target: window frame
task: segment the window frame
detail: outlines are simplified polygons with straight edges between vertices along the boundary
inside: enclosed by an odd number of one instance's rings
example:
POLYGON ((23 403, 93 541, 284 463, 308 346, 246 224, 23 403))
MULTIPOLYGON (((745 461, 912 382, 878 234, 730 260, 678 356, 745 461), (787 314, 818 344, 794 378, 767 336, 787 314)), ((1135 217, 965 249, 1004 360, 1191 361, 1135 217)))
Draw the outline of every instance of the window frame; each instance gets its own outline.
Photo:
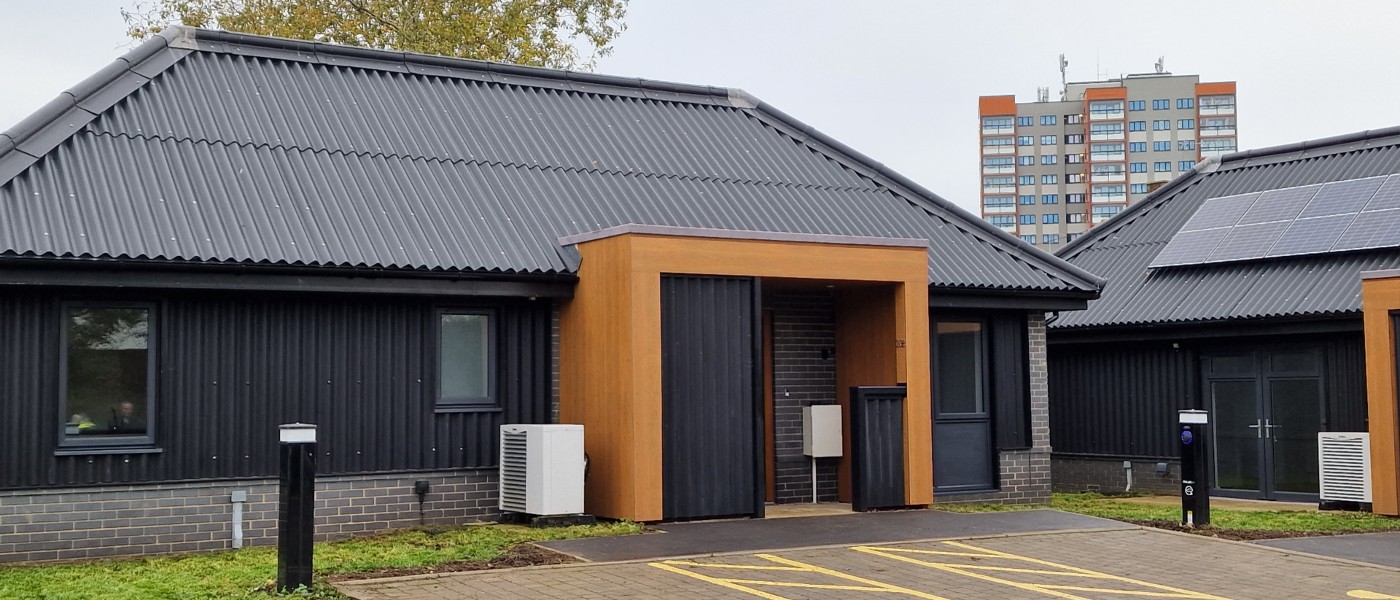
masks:
POLYGON ((438 305, 431 312, 431 360, 425 361, 431 372, 434 412, 440 413, 455 412, 486 412, 503 410, 499 388, 500 353, 498 327, 500 311, 493 307, 450 305, 438 305), (486 317, 486 397, 461 397, 445 398, 443 394, 442 363, 442 318, 448 315, 473 315, 486 317))
POLYGON ((159 373, 159 305, 153 301, 125 301, 69 300, 59 302, 58 410, 58 454, 146 453, 159 451, 156 445, 159 373), (69 386, 69 334, 71 322, 71 311, 76 308, 119 309, 144 309, 147 313, 146 351, 147 355, 145 412, 146 430, 144 434, 91 435, 86 437, 68 435, 66 426, 70 417, 68 402, 69 386))

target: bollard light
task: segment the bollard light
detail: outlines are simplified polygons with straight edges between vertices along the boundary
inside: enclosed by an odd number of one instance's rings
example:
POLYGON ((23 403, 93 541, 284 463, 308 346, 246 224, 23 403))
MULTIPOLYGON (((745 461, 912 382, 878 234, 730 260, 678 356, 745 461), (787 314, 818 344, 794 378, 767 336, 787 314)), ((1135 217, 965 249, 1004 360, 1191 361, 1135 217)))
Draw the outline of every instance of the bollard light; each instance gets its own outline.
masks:
POLYGON ((313 557, 316 438, 316 425, 296 423, 280 426, 280 454, 277 591, 288 591, 303 586, 309 589, 312 585, 313 557))
POLYGON ((1209 417, 1207 411, 1193 410, 1181 410, 1179 414, 1178 434, 1181 462, 1181 485, 1182 523, 1189 527, 1198 527, 1210 525, 1210 492, 1208 450, 1208 438, 1209 417))

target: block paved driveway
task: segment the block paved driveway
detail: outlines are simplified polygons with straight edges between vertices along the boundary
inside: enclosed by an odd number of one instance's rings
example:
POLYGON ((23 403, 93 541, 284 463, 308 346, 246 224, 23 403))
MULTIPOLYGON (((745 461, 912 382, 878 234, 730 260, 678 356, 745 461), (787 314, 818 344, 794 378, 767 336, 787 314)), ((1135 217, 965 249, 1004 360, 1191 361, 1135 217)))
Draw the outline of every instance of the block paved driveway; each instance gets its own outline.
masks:
POLYGON ((1360 598, 1400 600, 1400 570, 1309 556, 1257 546, 1146 529, 1053 533, 877 545, 858 545, 617 563, 600 563, 455 574, 340 584, 340 590, 359 600, 543 598, 577 600, 607 598, 855 599, 908 597, 930 599, 1091 599, 1180 598, 1204 600, 1227 599, 1331 599, 1360 598))

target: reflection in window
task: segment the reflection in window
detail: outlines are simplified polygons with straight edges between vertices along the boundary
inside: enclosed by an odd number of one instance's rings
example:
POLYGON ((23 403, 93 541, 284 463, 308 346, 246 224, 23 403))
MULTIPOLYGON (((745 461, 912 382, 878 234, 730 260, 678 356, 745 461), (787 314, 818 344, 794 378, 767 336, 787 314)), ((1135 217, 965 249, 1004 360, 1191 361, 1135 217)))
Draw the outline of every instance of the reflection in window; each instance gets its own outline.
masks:
POLYGON ((987 411, 983 383, 983 330, 981 322, 946 322, 936 322, 934 355, 937 407, 938 414, 981 414, 987 411))
POLYGON ((493 401, 490 376, 491 344, 490 315, 479 312, 449 312, 440 314, 439 355, 439 403, 487 403, 493 401))
POLYGON ((67 308, 64 380, 66 393, 65 415, 67 419, 64 430, 67 436, 144 435, 148 433, 149 405, 151 378, 149 343, 149 309, 136 307, 103 307, 84 306, 67 308))

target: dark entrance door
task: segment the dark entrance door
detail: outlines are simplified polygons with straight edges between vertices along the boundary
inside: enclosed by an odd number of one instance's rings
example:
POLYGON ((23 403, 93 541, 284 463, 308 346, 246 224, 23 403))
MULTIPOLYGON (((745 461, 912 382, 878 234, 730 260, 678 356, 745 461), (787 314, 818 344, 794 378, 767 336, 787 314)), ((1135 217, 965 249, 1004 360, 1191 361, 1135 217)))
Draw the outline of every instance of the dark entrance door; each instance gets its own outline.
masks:
POLYGON ((938 320, 933 325, 932 371, 934 432, 934 491, 945 492, 993 489, 996 485, 993 455, 989 391, 984 383, 987 379, 986 326, 981 320, 938 320))
POLYGON ((1322 429, 1323 411, 1322 360, 1318 350, 1305 348, 1277 348, 1214 354, 1203 357, 1205 398, 1214 417, 1214 455, 1215 487, 1223 494, 1267 499, 1312 501, 1318 492, 1317 433, 1322 429))
POLYGON ((760 340, 757 285, 754 279, 688 276, 665 276, 661 277, 663 474, 663 517, 668 520, 763 514, 763 500, 761 375, 758 362, 760 340))

